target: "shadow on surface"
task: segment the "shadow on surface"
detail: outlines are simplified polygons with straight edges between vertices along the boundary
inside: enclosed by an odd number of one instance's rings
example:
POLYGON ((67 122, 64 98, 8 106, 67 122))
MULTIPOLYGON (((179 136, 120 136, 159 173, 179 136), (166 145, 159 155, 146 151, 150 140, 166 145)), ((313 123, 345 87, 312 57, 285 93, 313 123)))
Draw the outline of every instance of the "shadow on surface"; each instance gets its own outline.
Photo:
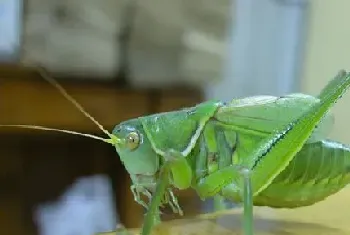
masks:
MULTIPOLYGON (((241 215, 239 214, 228 215, 220 216, 215 219, 200 219, 196 218, 175 220, 163 223, 155 228, 152 235, 207 235, 213 234, 218 235, 243 235, 241 228, 241 215)), ((344 235, 348 232, 335 228, 316 223, 310 223, 294 221, 287 221, 282 219, 267 219, 256 217, 254 221, 255 224, 254 235, 344 235)), ((128 234, 122 232, 108 232, 99 234, 107 235, 128 234)), ((138 234, 138 230, 132 230, 129 234, 138 234)))
MULTIPOLYGON (((277 218, 275 219, 267 219, 255 216, 254 220, 254 224, 257 235, 307 235, 343 235, 347 234, 347 232, 337 228, 327 226, 322 224, 316 223, 310 223, 295 221, 289 221, 277 218)), ((231 234, 241 234, 241 215, 237 214, 233 215, 226 215, 216 219, 207 220, 212 222, 214 227, 219 226, 228 230, 232 232, 231 234)))

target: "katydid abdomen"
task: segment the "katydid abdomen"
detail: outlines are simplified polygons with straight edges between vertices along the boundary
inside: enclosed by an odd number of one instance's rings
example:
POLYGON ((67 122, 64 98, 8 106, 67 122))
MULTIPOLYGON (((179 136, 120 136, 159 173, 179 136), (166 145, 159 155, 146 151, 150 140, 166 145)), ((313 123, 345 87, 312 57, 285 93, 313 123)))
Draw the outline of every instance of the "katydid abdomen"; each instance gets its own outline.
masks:
MULTIPOLYGON (((350 148, 342 144, 333 141, 325 140, 313 143, 306 144, 285 169, 273 181, 269 186, 253 199, 255 206, 267 206, 277 208, 293 208, 297 207, 308 206, 323 200, 329 196, 339 191, 350 183, 350 148)), ((232 185, 225 188, 224 192, 224 196, 232 201, 241 202, 241 194, 232 185)))

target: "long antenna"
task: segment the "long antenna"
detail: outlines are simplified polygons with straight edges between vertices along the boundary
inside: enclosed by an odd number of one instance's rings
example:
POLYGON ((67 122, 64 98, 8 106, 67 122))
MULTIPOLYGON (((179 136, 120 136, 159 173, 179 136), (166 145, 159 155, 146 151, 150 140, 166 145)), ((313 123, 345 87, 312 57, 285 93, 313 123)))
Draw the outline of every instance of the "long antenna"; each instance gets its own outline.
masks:
POLYGON ((27 129, 35 129, 39 130, 50 131, 61 132, 70 134, 82 136, 99 140, 105 142, 110 143, 110 141, 109 139, 105 139, 91 134, 82 133, 68 130, 51 128, 43 126, 32 125, 14 124, 0 124, 0 127, 11 127, 27 129))
POLYGON ((59 132, 82 136, 95 139, 112 144, 113 145, 117 144, 122 142, 122 140, 118 138, 109 132, 96 120, 86 111, 84 109, 73 97, 69 95, 65 89, 57 82, 51 77, 48 75, 45 69, 39 66, 38 65, 37 69, 40 75, 47 81, 52 85, 59 90, 59 92, 90 120, 96 124, 100 130, 104 132, 111 139, 106 139, 90 134, 82 133, 74 131, 66 130, 62 129, 58 129, 42 126, 33 125, 17 124, 0 124, 0 127, 11 127, 29 129, 33 129, 59 132))
POLYGON ((112 134, 110 133, 96 120, 86 111, 85 110, 73 97, 69 95, 65 89, 57 82, 51 77, 48 75, 44 68, 40 67, 38 67, 38 71, 41 76, 51 84, 58 89, 63 96, 68 100, 78 109, 88 118, 98 126, 100 130, 104 132, 105 134, 111 138, 112 138, 112 134))

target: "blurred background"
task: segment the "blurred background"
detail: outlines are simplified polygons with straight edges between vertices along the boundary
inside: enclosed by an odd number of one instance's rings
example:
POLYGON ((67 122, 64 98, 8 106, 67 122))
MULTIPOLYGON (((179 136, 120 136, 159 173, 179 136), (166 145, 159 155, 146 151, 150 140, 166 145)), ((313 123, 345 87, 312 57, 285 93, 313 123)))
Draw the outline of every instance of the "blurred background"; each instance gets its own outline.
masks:
MULTIPOLYGON (((92 116, 110 130, 119 122, 134 117, 191 106, 208 99, 228 100, 253 95, 281 95, 293 92, 317 94, 328 81, 341 69, 350 69, 350 35, 348 13, 350 2, 346 0, 222 0, 218 1, 206 0, 187 1, 183 0, 107 0, 103 1, 83 0, 0 0, 0 124, 33 124, 99 134, 98 128, 82 114, 53 87, 36 73, 34 68, 38 65, 45 67, 92 116)), ((135 203, 130 190, 130 180, 113 148, 97 141, 77 136, 19 129, 1 128, 0 136, 0 234, 26 234, 57 235, 88 234, 112 230, 119 222, 128 227, 140 226, 145 210, 135 203)), ((350 132, 344 130, 350 117, 347 107, 350 97, 346 96, 333 108, 336 120, 331 137, 350 144, 350 132)), ((211 210, 211 202, 201 202, 192 191, 177 192, 183 210, 189 215, 211 210)), ((175 218, 169 209, 163 219, 175 218)))

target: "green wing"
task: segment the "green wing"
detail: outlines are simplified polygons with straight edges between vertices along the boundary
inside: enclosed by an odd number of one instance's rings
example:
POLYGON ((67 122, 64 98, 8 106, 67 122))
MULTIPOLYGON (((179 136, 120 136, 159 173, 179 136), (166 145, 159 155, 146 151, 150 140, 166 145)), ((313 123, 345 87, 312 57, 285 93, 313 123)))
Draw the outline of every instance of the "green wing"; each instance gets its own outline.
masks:
MULTIPOLYGON (((221 122, 229 125, 246 134, 248 133, 253 136, 263 136, 268 135, 284 126, 299 117, 313 105, 320 101, 318 98, 308 95, 298 93, 296 94, 292 94, 281 97, 269 96, 256 96, 234 100, 225 106, 220 108, 215 117, 215 118, 221 122)), ((319 127, 315 131, 313 135, 310 139, 311 142, 325 138, 329 134, 334 123, 334 116, 328 113, 319 127)))
MULTIPOLYGON (((228 104, 220 108, 216 114, 215 117, 219 122, 238 133, 238 139, 236 143, 236 151, 233 160, 237 159, 235 156, 245 156, 247 152, 263 139, 267 137, 272 133, 282 128, 302 115, 314 104, 320 102, 318 98, 308 95, 296 93, 298 94, 292 94, 281 97, 269 96, 256 96, 234 100, 228 104)), ((317 142, 326 138, 333 126, 334 122, 334 117, 332 114, 328 113, 309 139, 307 143, 317 142)))

